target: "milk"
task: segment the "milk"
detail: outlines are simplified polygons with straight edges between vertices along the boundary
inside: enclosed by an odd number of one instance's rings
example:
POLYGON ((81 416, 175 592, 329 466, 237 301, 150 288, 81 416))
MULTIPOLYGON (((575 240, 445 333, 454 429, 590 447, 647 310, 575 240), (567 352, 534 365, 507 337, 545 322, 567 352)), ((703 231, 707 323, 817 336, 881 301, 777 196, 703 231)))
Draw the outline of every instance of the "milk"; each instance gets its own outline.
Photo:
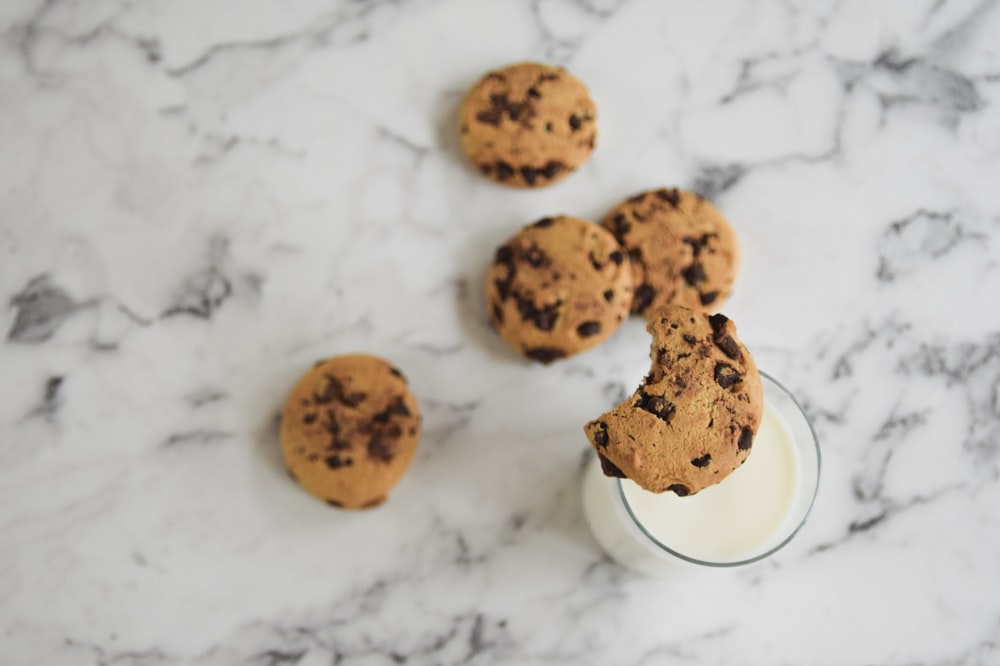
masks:
POLYGON ((651 576, 665 576, 683 571, 742 566, 773 554, 792 538, 807 518, 816 495, 821 465, 819 443, 806 415, 789 392, 763 372, 764 407, 761 425, 745 463, 722 481, 693 495, 679 497, 672 493, 655 494, 643 490, 629 480, 604 477, 596 454, 586 469, 582 485, 583 513, 596 540, 613 559, 633 570, 651 576))
POLYGON ((656 494, 646 491, 627 479, 622 481, 622 490, 627 508, 645 532, 665 547, 690 558, 715 562, 746 559, 780 541, 790 517, 796 499, 798 466, 797 455, 787 428, 772 409, 765 407, 762 422, 745 463, 720 483, 687 497, 680 497, 671 492, 656 494))

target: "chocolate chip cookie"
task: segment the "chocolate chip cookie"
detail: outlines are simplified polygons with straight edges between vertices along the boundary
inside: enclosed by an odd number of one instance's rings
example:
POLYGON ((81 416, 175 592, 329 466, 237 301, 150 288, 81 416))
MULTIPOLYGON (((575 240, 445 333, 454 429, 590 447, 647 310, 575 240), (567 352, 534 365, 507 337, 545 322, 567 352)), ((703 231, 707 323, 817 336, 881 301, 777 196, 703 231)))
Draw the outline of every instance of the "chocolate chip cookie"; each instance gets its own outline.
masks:
POLYGON ((731 292, 739 267, 739 249, 737 237, 731 226, 715 206, 694 193, 675 189, 660 189, 641 193, 622 202, 601 221, 627 250, 632 264, 635 289, 632 311, 644 316, 667 304, 678 304, 693 309, 713 312, 722 304, 731 292))
POLYGON ((538 188, 560 181, 586 161, 594 149, 596 141, 596 107, 584 85, 564 69, 526 61, 489 73, 469 90, 460 106, 459 121, 462 149, 483 175, 499 183, 517 188, 538 188))
POLYGON ((287 400, 281 420, 280 441, 286 467, 291 477, 310 493, 331 505, 344 508, 367 508, 377 506, 386 500, 388 490, 399 481, 410 465, 420 436, 420 415, 417 403, 400 371, 385 360, 372 356, 359 354, 335 357, 318 363, 299 380, 287 400))
POLYGON ((600 226, 577 218, 562 216, 542 219, 524 228, 497 249, 494 259, 487 272, 486 291, 490 322, 503 339, 512 347, 529 358, 546 364, 593 347, 609 337, 628 315, 632 297, 632 277, 627 258, 612 234, 600 226))
POLYGON ((752 356, 737 337, 734 323, 721 314, 710 315, 672 304, 654 311, 646 326, 653 337, 651 349, 652 366, 649 373, 632 397, 602 416, 583 427, 608 476, 628 477, 648 491, 690 495, 721 481, 742 464, 751 451, 753 439, 761 423, 763 407, 762 383, 752 356))

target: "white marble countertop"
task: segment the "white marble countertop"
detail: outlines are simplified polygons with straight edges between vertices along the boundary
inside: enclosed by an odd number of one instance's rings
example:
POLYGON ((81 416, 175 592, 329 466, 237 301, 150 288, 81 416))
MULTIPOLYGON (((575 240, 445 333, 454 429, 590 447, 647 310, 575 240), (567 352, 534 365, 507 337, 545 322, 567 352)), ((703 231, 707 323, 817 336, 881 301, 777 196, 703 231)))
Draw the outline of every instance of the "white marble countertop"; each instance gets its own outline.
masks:
POLYGON ((3 664, 814 664, 971 665, 1000 663, 1000 448, 1000 6, 994 1, 931 0, 892 3, 611 0, 488 0, 172 2, 6 0, 0 7, 0 655, 3 664), (624 196, 659 185, 694 188, 726 212, 742 238, 744 270, 726 307, 761 367, 790 387, 807 406, 823 444, 824 475, 812 518, 796 540, 763 568, 654 582, 626 573, 602 555, 583 523, 578 478, 587 445, 580 426, 637 384, 648 366, 646 333, 634 320, 593 351, 547 367, 528 365, 510 353, 487 326, 480 283, 493 248, 522 224, 555 212, 595 219, 624 196), (294 380, 317 358, 353 350, 384 355, 405 370, 425 412, 425 432, 414 466, 383 507, 362 513, 337 511, 311 499, 283 474, 275 419, 294 380), (486 70, 526 58, 564 65, 588 84, 601 112, 595 157, 564 183, 533 193, 506 189, 483 180, 459 155, 454 117, 461 94, 486 70))

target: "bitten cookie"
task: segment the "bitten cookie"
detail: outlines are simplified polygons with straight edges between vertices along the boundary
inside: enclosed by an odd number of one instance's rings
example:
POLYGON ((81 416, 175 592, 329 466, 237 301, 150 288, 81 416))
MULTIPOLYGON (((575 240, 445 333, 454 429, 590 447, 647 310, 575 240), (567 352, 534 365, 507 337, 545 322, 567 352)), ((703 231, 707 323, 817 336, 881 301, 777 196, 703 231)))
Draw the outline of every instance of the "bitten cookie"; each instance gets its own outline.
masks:
POLYGON ((416 400, 409 390, 401 372, 383 359, 361 354, 335 357, 318 363, 299 380, 287 400, 281 420, 280 441, 286 467, 291 477, 310 493, 331 505, 344 508, 367 508, 377 506, 386 500, 387 493, 401 478, 411 463, 419 439, 421 418, 416 400))
POLYGON ((696 310, 715 311, 730 294, 739 268, 739 249, 737 237, 731 226, 715 206, 694 193, 673 189, 661 189, 642 193, 622 202, 602 220, 602 224, 613 232, 628 253, 632 264, 635 289, 632 312, 645 315, 667 304, 678 304, 696 310))
POLYGON ((459 121, 462 148, 467 156, 485 176, 499 183, 518 188, 534 188, 546 186, 562 179, 586 161, 594 149, 596 140, 596 107, 584 85, 564 69, 526 61, 489 73, 469 90, 460 106, 459 121))
POLYGON ((656 311, 646 326, 653 337, 651 349, 652 364, 650 372, 630 399, 583 427, 591 443, 599 455, 605 475, 627 477, 651 492, 671 491, 681 496, 693 494, 721 481, 742 464, 751 451, 753 439, 761 423, 763 408, 762 382, 752 357, 737 337, 734 323, 721 314, 709 315, 678 306, 665 306, 656 311))
POLYGON ((540 220, 524 228, 497 249, 494 259, 487 272, 486 294, 491 325, 509 345, 529 358, 544 363, 570 356, 596 345, 610 336, 628 315, 632 297, 632 276, 624 252, 611 234, 600 226, 573 217, 562 216, 540 220))

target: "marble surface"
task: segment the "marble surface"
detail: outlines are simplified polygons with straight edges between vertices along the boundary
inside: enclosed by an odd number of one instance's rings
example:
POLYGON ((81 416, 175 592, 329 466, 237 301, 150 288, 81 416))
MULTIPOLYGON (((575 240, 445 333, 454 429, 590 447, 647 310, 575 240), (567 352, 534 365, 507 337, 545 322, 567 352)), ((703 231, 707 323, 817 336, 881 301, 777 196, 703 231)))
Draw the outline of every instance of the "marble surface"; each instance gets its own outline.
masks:
POLYGON ((798 2, 611 0, 126 1, 4 0, 0 12, 0 659, 5 664, 869 664, 963 666, 1000 663, 1000 163, 1000 7, 995 1, 798 2), (487 326, 480 281, 493 248, 522 224, 554 212, 596 218, 624 196, 663 184, 692 188, 714 200, 740 232, 744 262, 736 291, 725 307, 761 366, 801 397, 823 442, 824 477, 810 522, 790 546, 758 570, 658 581, 638 579, 604 558, 583 523, 578 486, 587 446, 580 425, 635 386, 646 370, 648 338, 635 320, 594 351, 548 367, 528 365, 509 352, 487 326), (339 512, 311 499, 284 476, 277 451, 276 418, 291 383, 317 358, 352 350, 385 355, 406 371, 425 411, 425 433, 414 466, 383 507, 364 513, 339 512), (600 143, 592 160, 565 182, 535 193, 509 190, 484 181, 459 155, 454 115, 463 91, 487 69, 525 58, 563 64, 588 84, 600 108, 600 143))

